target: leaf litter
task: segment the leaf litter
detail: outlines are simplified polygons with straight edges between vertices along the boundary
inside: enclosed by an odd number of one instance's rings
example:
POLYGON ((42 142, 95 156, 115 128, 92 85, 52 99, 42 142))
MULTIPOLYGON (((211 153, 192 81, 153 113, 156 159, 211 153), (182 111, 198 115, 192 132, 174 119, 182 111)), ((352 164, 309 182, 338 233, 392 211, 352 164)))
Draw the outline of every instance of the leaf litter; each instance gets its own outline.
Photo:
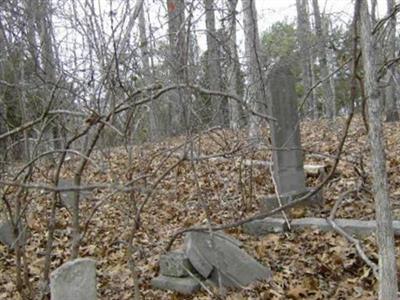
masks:
MULTIPOLYGON (((128 193, 97 189, 81 205, 82 224, 87 224, 87 231, 81 245, 80 257, 90 256, 97 260, 98 291, 100 299, 133 299, 134 284, 126 252, 128 236, 134 225, 135 213, 151 191, 153 192, 141 215, 141 227, 135 231, 133 242, 134 259, 138 272, 140 291, 144 299, 211 299, 205 290, 191 296, 184 296, 151 288, 150 280, 159 273, 158 260, 173 233, 182 228, 206 223, 207 215, 203 208, 206 203, 213 224, 223 224, 238 220, 257 212, 257 199, 262 195, 273 193, 274 189, 268 168, 244 166, 243 159, 270 160, 272 155, 268 149, 260 147, 255 150, 246 141, 244 131, 235 133, 228 130, 216 130, 201 135, 193 143, 197 156, 204 157, 224 153, 231 154, 192 161, 185 160, 165 176, 153 190, 158 178, 180 159, 185 137, 171 138, 155 144, 148 143, 133 147, 130 161, 124 147, 98 151, 92 156, 95 162, 105 167, 105 171, 97 169, 92 163, 84 173, 85 182, 89 184, 107 184, 122 185, 133 178, 149 175, 134 184, 134 190, 128 193)), ((238 227, 226 231, 243 242, 245 250, 273 270, 272 282, 255 284, 241 291, 230 291, 226 299, 376 299, 377 283, 371 271, 358 256, 353 246, 343 237, 332 231, 324 232, 312 228, 294 232, 271 234, 257 238, 246 235, 238 227)), ((325 205, 321 208, 306 208, 299 217, 328 217, 333 204, 341 194, 354 187, 359 179, 356 169, 362 160, 367 175, 367 190, 348 194, 335 217, 368 220, 374 218, 374 204, 371 189, 370 167, 367 135, 360 118, 356 118, 352 124, 338 169, 333 179, 323 190, 325 205)), ((48 215, 52 197, 50 193, 34 190, 28 196, 29 205, 27 220, 31 235, 26 247, 31 285, 36 293, 43 269, 48 215)), ((324 121, 303 122, 301 130, 306 164, 325 164, 329 170, 332 165, 344 120, 339 118, 334 124, 324 121)), ((400 128, 395 124, 385 124, 388 174, 393 204, 394 219, 400 219, 400 150, 400 128)), ((52 261, 52 270, 70 259, 71 216, 64 206, 58 210, 52 261)), ((0 299, 19 299, 14 282, 16 272, 13 251, 0 244, 0 299)), ((54 169, 39 166, 39 171, 34 174, 34 182, 50 184, 54 169)), ((371 235, 362 239, 364 249, 371 260, 377 262, 375 238, 371 235)), ((78 161, 71 158, 62 173, 62 178, 71 178, 78 161)), ((315 186, 320 179, 314 176, 307 176, 307 186, 315 186)), ((182 238, 175 241, 175 247, 181 247, 182 238)), ((399 249, 400 241, 397 237, 395 246, 399 249)))

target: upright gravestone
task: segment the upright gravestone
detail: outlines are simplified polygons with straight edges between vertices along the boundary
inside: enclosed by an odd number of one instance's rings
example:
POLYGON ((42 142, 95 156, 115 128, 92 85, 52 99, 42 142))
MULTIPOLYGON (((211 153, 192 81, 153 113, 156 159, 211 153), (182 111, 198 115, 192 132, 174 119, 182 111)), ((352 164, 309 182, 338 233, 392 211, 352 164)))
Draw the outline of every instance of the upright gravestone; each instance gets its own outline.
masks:
MULTIPOLYGON (((75 192, 73 191, 62 191, 64 192, 60 192, 60 196, 63 207, 64 206, 68 209, 72 209, 75 195, 74 196, 75 192)), ((59 179, 59 181, 57 187, 60 188, 71 188, 75 187, 75 184, 73 179, 59 179)), ((80 191, 80 195, 81 199, 88 197, 90 195, 90 191, 80 191)))
POLYGON ((93 259, 85 258, 79 258, 64 264, 50 274, 50 285, 51 299, 58 300, 93 300, 97 299, 96 284, 96 263, 93 259))
POLYGON ((285 194, 291 192, 305 192, 305 179, 303 163, 303 156, 300 137, 300 125, 297 107, 297 98, 295 90, 295 79, 287 63, 283 62, 278 62, 272 69, 268 77, 269 97, 270 101, 269 110, 270 115, 276 119, 276 122, 271 122, 271 131, 273 151, 273 162, 274 174, 279 194, 285 194))

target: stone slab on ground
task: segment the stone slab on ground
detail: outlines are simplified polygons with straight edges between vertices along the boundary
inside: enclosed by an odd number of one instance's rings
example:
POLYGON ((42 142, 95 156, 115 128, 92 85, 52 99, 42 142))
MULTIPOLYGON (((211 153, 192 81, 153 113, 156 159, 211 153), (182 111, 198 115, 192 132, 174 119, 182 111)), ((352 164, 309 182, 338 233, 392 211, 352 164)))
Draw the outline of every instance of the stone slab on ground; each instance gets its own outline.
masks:
MULTIPOLYGON (((350 219, 335 219, 336 224, 348 233, 360 236, 373 234, 376 229, 376 221, 372 220, 366 221, 350 219)), ((326 219, 322 218, 303 218, 301 219, 296 219, 292 220, 291 225, 292 229, 301 229, 311 227, 324 231, 332 230, 332 228, 329 224, 326 219)), ((393 228, 395 235, 400 235, 400 221, 393 221, 393 228)))
POLYGON ((221 235, 214 235, 212 239, 208 232, 190 232, 185 236, 186 254, 194 267, 204 278, 208 279, 219 287, 219 277, 224 285, 230 288, 242 288, 258 280, 269 280, 272 275, 270 269, 262 265, 235 244, 228 239, 221 237, 221 235))
POLYGON ((244 232, 251 235, 255 236, 259 236, 264 235, 267 233, 275 233, 284 232, 288 230, 287 224, 285 220, 284 219, 276 218, 264 218, 266 219, 251 221, 253 222, 245 223, 242 227, 244 232))
POLYGON ((191 277, 183 277, 183 278, 160 275, 160 276, 153 278, 151 282, 152 287, 159 289, 167 290, 171 290, 180 293, 188 295, 188 294, 192 294, 196 292, 200 289, 200 285, 199 280, 191 277))
POLYGON ((161 255, 160 260, 160 273, 165 276, 178 277, 185 277, 190 276, 188 269, 191 273, 196 272, 186 255, 183 251, 172 251, 164 255, 161 255))
MULTIPOLYGON (((13 226, 11 222, 7 220, 0 222, 0 242, 5 245, 6 245, 11 248, 14 248, 16 242, 18 237, 14 234, 13 226)), ((24 229, 20 231, 20 239, 21 237, 24 242, 30 233, 25 229, 24 229)))
MULTIPOLYGON (((272 195, 261 197, 259 198, 260 208, 262 212, 268 212, 277 208, 280 207, 279 201, 280 199, 281 205, 285 205, 305 195, 311 191, 310 187, 306 191, 300 192, 291 192, 280 195, 279 200, 277 195, 272 195)), ((320 206, 324 205, 324 200, 322 196, 322 192, 320 191, 303 202, 297 206, 315 205, 320 206)), ((280 213, 276 214, 279 215, 280 213)))
POLYGON ((65 263, 50 274, 50 287, 51 299, 58 300, 93 300, 97 299, 96 280, 96 261, 88 258, 79 258, 65 263))
MULTIPOLYGON (((282 232, 288 230, 284 219, 280 218, 267 218, 260 220, 256 220, 243 225, 243 230, 248 234, 256 236, 265 235, 271 233, 282 232)), ((334 219, 337 225, 350 234, 358 236, 369 235, 373 233, 376 229, 376 221, 372 220, 370 221, 366 221, 350 219, 334 219)), ((323 231, 333 230, 325 218, 302 218, 300 219, 293 219, 290 224, 292 230, 304 229, 309 228, 314 228, 323 231)), ((400 236, 400 221, 393 221, 393 228, 395 236, 400 236)))

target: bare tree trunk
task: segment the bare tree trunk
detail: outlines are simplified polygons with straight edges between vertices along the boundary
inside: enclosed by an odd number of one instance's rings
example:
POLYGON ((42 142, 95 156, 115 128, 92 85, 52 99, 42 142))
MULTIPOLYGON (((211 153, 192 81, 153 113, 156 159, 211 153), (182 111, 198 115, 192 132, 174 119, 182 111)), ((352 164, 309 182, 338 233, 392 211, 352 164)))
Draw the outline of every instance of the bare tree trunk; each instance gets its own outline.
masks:
POLYGON ((373 185, 376 211, 377 229, 377 242, 379 249, 379 299, 385 300, 398 299, 397 294, 398 289, 394 237, 392 225, 392 218, 388 188, 385 151, 384 146, 385 144, 381 118, 382 112, 382 101, 377 78, 377 46, 376 37, 372 35, 371 18, 368 11, 368 1, 358 0, 357 3, 360 8, 361 34, 362 57, 363 61, 365 76, 365 86, 368 99, 369 129, 369 136, 372 158, 373 185))
MULTIPOLYGON (((185 0, 167 0, 168 16, 168 24, 169 44, 170 48, 167 62, 169 66, 171 77, 174 84, 184 84, 187 78, 187 60, 185 22, 185 0)), ((179 134, 184 128, 188 128, 188 117, 187 102, 190 99, 185 99, 186 93, 185 89, 180 88, 170 93, 170 115, 171 119, 170 130, 171 134, 179 134)))
MULTIPOLYGON (((228 45, 229 53, 229 60, 228 83, 228 89, 238 95, 239 91, 238 85, 240 73, 240 69, 237 46, 236 31, 237 14, 236 10, 238 2, 238 0, 228 0, 229 35, 228 45)), ((241 108, 240 103, 229 98, 229 120, 231 129, 238 129, 240 126, 240 122, 241 108)))
MULTIPOLYGON (((399 121, 399 116, 396 105, 396 84, 395 80, 396 68, 395 64, 391 64, 387 71, 389 85, 386 91, 386 121, 388 122, 399 121)), ((393 14, 390 19, 386 30, 388 31, 387 56, 388 61, 392 60, 396 58, 396 14, 393 14)), ((389 16, 392 13, 395 6, 394 0, 387 0, 387 11, 389 16)))
MULTIPOLYGON (((8 46, 7 48, 8 42, 7 40, 1 18, 0 21, 0 57, 6 57, 8 50, 8 46)), ((6 120, 6 107, 4 99, 0 99, 0 135, 7 131, 6 120)), ((0 158, 3 162, 0 162, 0 171, 2 171, 5 164, 6 157, 7 141, 5 138, 0 141, 0 158)), ((3 59, 0 59, 0 78, 4 80, 5 74, 5 63, 3 59)))
MULTIPOLYGON (((218 47, 217 34, 215 24, 215 13, 214 0, 204 0, 205 12, 206 19, 207 41, 207 76, 206 76, 209 86, 211 90, 219 91, 222 89, 222 85, 221 78, 222 78, 219 54, 218 47)), ((222 101, 221 97, 217 96, 210 96, 211 100, 211 116, 212 114, 211 125, 214 126, 218 125, 220 126, 224 124, 224 117, 222 107, 222 101)))
MULTIPOLYGON (((305 93, 309 91, 313 84, 312 79, 312 59, 311 54, 310 31, 310 25, 308 15, 308 7, 307 0, 296 0, 297 18, 297 36, 300 47, 300 52, 302 71, 302 75, 303 85, 305 93)), ((311 111, 314 118, 318 116, 318 113, 313 93, 310 93, 309 97, 309 108, 311 111)))
MULTIPOLYGON (((329 80, 330 88, 332 92, 332 99, 334 99, 333 104, 333 114, 334 112, 333 118, 336 118, 337 114, 336 109, 336 102, 335 104, 336 96, 336 92, 335 77, 331 76, 329 80)), ((335 51, 332 49, 327 49, 327 59, 329 71, 331 73, 335 71, 335 51)), ((328 34, 331 30, 331 23, 330 21, 327 17, 324 21, 324 36, 328 37, 328 34)))
POLYGON ((328 78, 329 70, 326 49, 326 37, 325 33, 323 29, 320 11, 319 9, 318 0, 313 0, 313 8, 315 23, 315 27, 316 35, 318 40, 318 44, 317 48, 320 67, 320 73, 321 79, 324 79, 322 83, 323 91, 323 97, 325 108, 326 113, 326 117, 330 119, 334 118, 335 114, 335 100, 333 94, 332 87, 328 78))
MULTIPOLYGON (((143 68, 143 76, 145 84, 151 84, 154 82, 150 66, 149 46, 149 42, 147 38, 146 29, 146 24, 144 12, 144 2, 142 2, 142 8, 139 15, 139 30, 140 36, 141 52, 143 68)), ((149 139, 152 140, 157 139, 159 135, 158 132, 155 114, 155 104, 153 99, 149 104, 148 114, 149 128, 149 139)))
MULTIPOLYGON (((266 105, 267 101, 264 72, 263 67, 263 60, 257 22, 257 13, 255 5, 255 0, 242 0, 244 19, 245 45, 246 67, 246 75, 248 78, 248 94, 252 110, 256 111, 260 111, 262 104, 266 105)), ((260 138, 260 131, 259 127, 261 119, 251 114, 249 118, 249 137, 256 140, 260 138)))
MULTIPOLYGON (((51 12, 49 0, 40 0, 39 4, 37 16, 38 29, 39 33, 41 48, 41 62, 44 73, 44 77, 46 81, 46 91, 44 95, 49 95, 51 90, 56 82, 56 71, 55 56, 53 42, 51 34, 52 30, 52 24, 50 10, 51 12)), ((59 131, 58 127, 57 122, 53 122, 51 126, 51 134, 53 141, 53 145, 54 149, 60 149, 61 145, 59 137, 59 131)))

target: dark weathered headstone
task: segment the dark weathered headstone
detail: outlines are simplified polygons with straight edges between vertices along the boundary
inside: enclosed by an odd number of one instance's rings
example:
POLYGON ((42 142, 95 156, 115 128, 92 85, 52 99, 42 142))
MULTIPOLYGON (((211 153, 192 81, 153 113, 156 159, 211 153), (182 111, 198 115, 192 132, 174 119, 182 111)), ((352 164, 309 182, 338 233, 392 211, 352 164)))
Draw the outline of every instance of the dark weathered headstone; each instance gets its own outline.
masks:
POLYGON ((274 174, 276 181, 279 194, 304 191, 305 187, 305 178, 303 166, 303 155, 300 137, 300 125, 297 108, 298 107, 295 89, 295 79, 290 68, 286 62, 278 62, 271 70, 268 77, 269 97, 270 101, 269 106, 269 114, 277 120, 274 122, 270 122, 273 151, 273 158, 274 174))
POLYGON ((191 277, 183 277, 183 278, 160 275, 160 276, 156 277, 151 280, 151 285, 155 288, 167 290, 171 290, 179 293, 186 294, 190 294, 194 293, 200 289, 200 285, 199 280, 191 277))
POLYGON ((165 276, 178 277, 184 277, 191 276, 189 272, 193 273, 196 272, 191 264, 189 260, 183 251, 174 251, 160 256, 160 273, 165 276))
POLYGON ((51 299, 58 300, 93 300, 97 299, 96 282, 96 263, 93 259, 85 258, 79 258, 72 261, 65 263, 50 274, 50 287, 51 299))
POLYGON ((236 288, 242 288, 258 280, 269 280, 271 277, 271 271, 259 263, 244 251, 238 247, 237 243, 232 242, 229 238, 224 237, 219 234, 213 234, 212 237, 209 233, 201 232, 190 232, 185 236, 186 254, 194 268, 205 278, 208 279, 218 287, 221 282, 225 287, 236 288))

